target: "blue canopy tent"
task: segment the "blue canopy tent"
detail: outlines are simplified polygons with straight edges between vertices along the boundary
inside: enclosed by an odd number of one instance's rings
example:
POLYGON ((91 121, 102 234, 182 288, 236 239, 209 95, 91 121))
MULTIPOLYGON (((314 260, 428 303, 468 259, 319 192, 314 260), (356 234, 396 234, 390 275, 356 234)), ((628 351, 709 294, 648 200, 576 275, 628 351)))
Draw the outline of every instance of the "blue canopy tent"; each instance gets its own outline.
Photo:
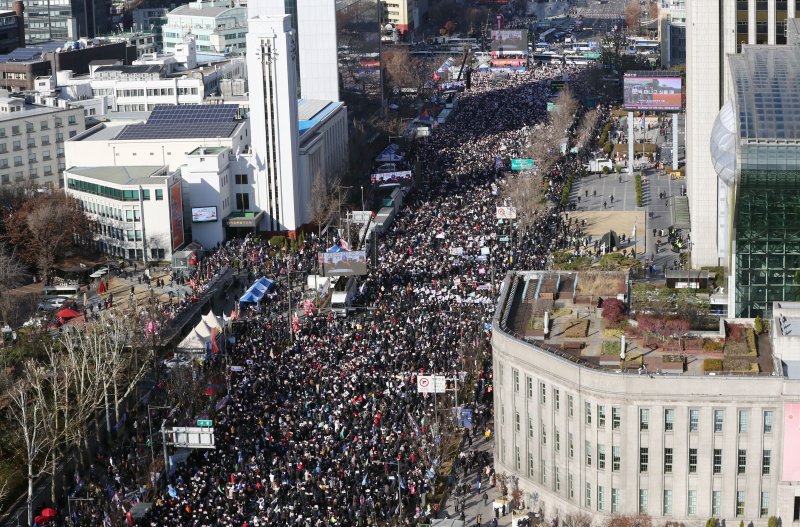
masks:
POLYGON ((263 285, 269 290, 273 287, 274 283, 274 282, 264 277, 261 277, 255 282, 263 285))
POLYGON ((254 282, 247 290, 240 299, 240 303, 259 303, 270 289, 274 286, 274 282, 264 277, 261 277, 254 282))
POLYGON ((244 294, 240 299, 240 303, 259 303, 263 297, 265 293, 258 291, 247 290, 244 294))
POLYGON ((333 253, 346 252, 340 245, 336 244, 329 248, 327 252, 329 253, 333 253))

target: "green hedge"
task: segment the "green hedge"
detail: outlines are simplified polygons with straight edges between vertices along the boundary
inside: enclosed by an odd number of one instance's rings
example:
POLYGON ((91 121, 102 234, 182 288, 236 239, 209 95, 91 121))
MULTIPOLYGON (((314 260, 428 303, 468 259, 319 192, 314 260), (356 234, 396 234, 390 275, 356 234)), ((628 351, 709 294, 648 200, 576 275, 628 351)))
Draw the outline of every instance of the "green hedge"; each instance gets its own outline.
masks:
POLYGON ((635 177, 635 184, 636 200, 638 208, 643 206, 643 197, 642 182, 642 178, 641 173, 637 173, 635 177))

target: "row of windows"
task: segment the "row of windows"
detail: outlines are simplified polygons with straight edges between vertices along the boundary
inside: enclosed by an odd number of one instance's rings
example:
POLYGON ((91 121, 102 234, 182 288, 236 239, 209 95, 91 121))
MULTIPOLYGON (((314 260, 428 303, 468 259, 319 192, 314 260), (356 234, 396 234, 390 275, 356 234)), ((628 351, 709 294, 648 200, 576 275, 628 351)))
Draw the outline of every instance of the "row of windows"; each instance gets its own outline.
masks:
MULTIPOLYGON (((640 447, 639 456, 639 471, 643 473, 648 472, 650 462, 649 447, 640 447)), ((761 457, 761 474, 766 476, 771 474, 771 462, 772 458, 770 449, 763 449, 761 457)), ((673 448, 664 447, 663 470, 665 474, 672 473, 674 461, 673 448)), ((697 473, 698 465, 698 448, 688 448, 688 473, 693 474, 697 473)), ((737 474, 745 474, 747 467, 747 449, 738 449, 737 456, 737 474)), ((722 473, 722 449, 713 449, 713 456, 712 473, 718 475, 722 473)), ((621 470, 621 446, 613 446, 611 470, 616 472, 621 470)), ((597 444, 597 469, 606 469, 606 454, 605 445, 597 444)), ((591 442, 587 440, 584 445, 585 464, 592 467, 594 450, 591 442)), ((561 451, 561 432, 556 426, 553 431, 554 449, 557 453, 561 451)), ((567 432, 567 446, 569 458, 574 458, 574 438, 572 432, 567 432)), ((543 422, 540 431, 539 441, 541 446, 546 446, 548 439, 547 428, 543 422)), ((528 417, 528 437, 533 438, 535 434, 533 419, 528 417)), ((521 417, 519 412, 515 412, 515 428, 518 433, 521 428, 521 417)), ((504 411, 501 405, 501 423, 504 419, 504 411)))
MULTIPOLYGON (((21 135, 21 125, 12 125, 10 131, 13 136, 21 135)), ((40 121, 39 128, 40 131, 50 130, 50 127, 48 121, 40 121)), ((35 130, 35 125, 30 122, 26 122, 25 133, 33 133, 35 130)), ((71 114, 68 118, 68 125, 77 125, 77 117, 71 114)), ((59 128, 63 126, 63 119, 58 116, 55 120, 55 127, 59 128)), ((0 138, 3 138, 7 136, 6 127, 0 127, 0 138)), ((56 136, 61 135, 61 140, 63 140, 63 135, 60 133, 56 136)))
MULTIPOLYGON (((91 194, 102 196, 120 201, 139 201, 139 190, 122 190, 70 178, 68 180, 68 188, 91 194)), ((163 189, 155 189, 155 200, 164 200, 164 194, 163 189)), ((142 200, 146 201, 150 200, 150 189, 142 189, 142 200)))
MULTIPOLYGON (((596 496, 592 491, 592 486, 591 482, 586 482, 584 490, 584 507, 592 508, 592 498, 596 498, 594 506, 597 511, 602 512, 606 511, 606 494, 604 485, 597 485, 596 496)), ((662 496, 661 515, 669 516, 675 513, 673 509, 673 490, 665 489, 662 496)), ((697 490, 687 490, 686 516, 694 516, 698 515, 697 496, 697 490)), ((649 509, 649 489, 639 489, 638 511, 642 514, 651 514, 656 512, 649 509)), ((611 488, 610 513, 621 513, 621 489, 611 488)), ((768 491, 760 492, 759 517, 767 517, 770 513, 770 496, 768 491)), ((744 515, 746 496, 746 491, 737 491, 735 495, 735 513, 737 517, 744 515)), ((721 516, 721 491, 715 490, 712 493, 712 516, 721 516)), ((543 459, 540 463, 539 482, 543 485, 549 486, 547 462, 543 459)), ((556 466, 553 470, 552 488, 557 492, 562 492, 560 468, 556 466)), ((575 500, 574 477, 570 472, 568 476, 567 494, 569 498, 575 500)), ((534 477, 534 457, 529 454, 528 465, 529 476, 534 477)), ((519 466, 519 452, 517 448, 517 458, 519 466)))
MULTIPOLYGON (((713 449, 712 466, 712 473, 715 475, 722 475, 723 458, 722 449, 713 449)), ((639 472, 644 473, 648 472, 650 462, 649 447, 640 447, 639 452, 639 472)), ((763 449, 761 457, 761 475, 767 476, 771 474, 771 462, 772 458, 770 449, 763 449)), ((697 473, 698 467, 698 448, 688 448, 688 471, 691 475, 697 473)), ((747 467, 747 449, 738 449, 737 454, 737 474, 742 475, 746 473, 747 467)), ((664 448, 663 471, 665 474, 672 473, 673 469, 673 448, 664 448)), ((587 440, 586 446, 587 448, 587 464, 591 466, 591 446, 587 440)), ((619 470, 619 467, 615 464, 616 469, 612 467, 612 470, 619 470)), ((601 445, 598 445, 598 452, 600 451, 601 445)))
MULTIPOLYGON (((750 420, 750 410, 746 409, 738 409, 737 430, 739 434, 748 433, 750 420)), ((724 426, 724 410, 716 408, 713 412, 713 427, 714 433, 722 433, 724 426)), ((774 410, 764 410, 762 430, 765 434, 772 433, 774 424, 774 410)), ((639 411, 639 427, 640 431, 645 431, 649 430, 650 422, 650 410, 642 407, 639 411)), ((674 423, 675 410, 667 407, 664 411, 664 431, 673 431, 674 423)), ((689 431, 694 432, 699 431, 699 410, 695 409, 690 409, 689 420, 689 431)), ((587 420, 587 424, 591 423, 590 415, 587 420)), ((586 403, 590 412, 589 403, 586 403)))
MULTIPOLYGON (((739 433, 748 433, 750 421, 750 410, 742 409, 738 411, 737 429, 739 433)), ((689 409, 688 426, 690 432, 699 432, 700 426, 700 409, 689 409)), ((673 431, 675 420, 675 408, 664 408, 664 431, 668 432, 673 431)), ((763 433, 772 433, 774 426, 774 410, 763 410, 763 433)), ((639 431, 647 431, 650 427, 650 409, 642 407, 639 411, 639 431)), ((715 433, 722 433, 724 423, 724 410, 714 409, 713 424, 715 433)), ((621 407, 611 406, 611 425, 613 430, 621 429, 621 407)), ((606 406, 597 404, 596 408, 597 416, 597 426, 601 428, 606 426, 606 406)), ((557 388, 552 388, 553 409, 558 413, 562 407, 561 391, 557 388)), ((589 402, 584 402, 584 418, 587 425, 593 425, 593 405, 589 402)), ((539 404, 547 404, 548 391, 545 383, 539 382, 539 404)), ((520 392, 520 370, 513 369, 511 374, 515 394, 520 392)), ((570 393, 566 395, 568 417, 574 417, 574 398, 570 393)), ((534 378, 526 377, 528 398, 534 398, 534 378)), ((499 369, 499 379, 502 384, 502 363, 499 369)))

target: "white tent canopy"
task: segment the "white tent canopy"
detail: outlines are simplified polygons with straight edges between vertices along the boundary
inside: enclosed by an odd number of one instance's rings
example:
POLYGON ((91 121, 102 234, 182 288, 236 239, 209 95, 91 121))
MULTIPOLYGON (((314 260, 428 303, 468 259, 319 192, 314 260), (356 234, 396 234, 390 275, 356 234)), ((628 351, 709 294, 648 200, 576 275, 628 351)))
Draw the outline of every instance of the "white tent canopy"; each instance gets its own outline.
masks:
POLYGON ((211 328, 215 328, 219 331, 223 330, 224 327, 222 322, 219 317, 214 314, 213 311, 209 311, 206 315, 203 315, 202 320, 205 324, 211 328))
POLYGON ((205 338, 211 338, 213 332, 212 328, 202 320, 195 326, 194 331, 197 332, 201 336, 205 338))
POLYGON ((205 352, 206 348, 206 343, 209 337, 205 337, 198 333, 196 329, 193 329, 177 346, 177 351, 190 352, 205 352))

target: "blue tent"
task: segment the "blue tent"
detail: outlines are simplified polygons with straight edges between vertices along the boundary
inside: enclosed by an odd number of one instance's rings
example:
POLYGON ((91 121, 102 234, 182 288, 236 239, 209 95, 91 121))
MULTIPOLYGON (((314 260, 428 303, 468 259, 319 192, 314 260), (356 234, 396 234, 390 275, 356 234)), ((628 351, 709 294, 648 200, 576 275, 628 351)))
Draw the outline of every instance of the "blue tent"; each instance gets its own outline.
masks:
POLYGON ((249 290, 240 298, 240 303, 259 303, 263 297, 263 293, 257 291, 253 291, 249 290))
POLYGON ((262 277, 254 282, 264 286, 269 290, 273 287, 274 283, 274 282, 264 277, 262 277))
POLYGON ((336 244, 329 248, 327 252, 329 253, 333 253, 346 252, 340 245, 336 244))

